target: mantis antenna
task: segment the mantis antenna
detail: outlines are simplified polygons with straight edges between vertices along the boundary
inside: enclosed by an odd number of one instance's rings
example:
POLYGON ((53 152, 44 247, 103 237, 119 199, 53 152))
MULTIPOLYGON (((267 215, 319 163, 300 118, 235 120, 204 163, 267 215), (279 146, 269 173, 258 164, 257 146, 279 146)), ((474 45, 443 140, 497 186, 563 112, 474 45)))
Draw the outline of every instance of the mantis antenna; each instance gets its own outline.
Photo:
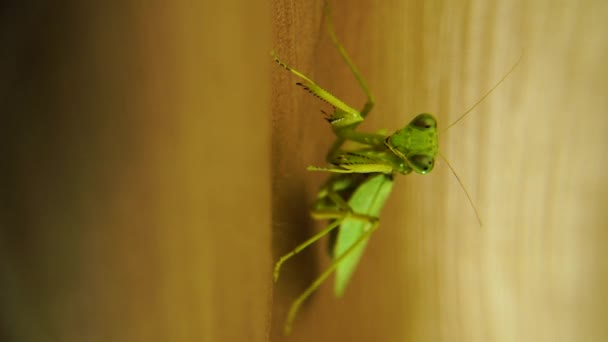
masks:
POLYGON ((476 217, 481 227, 482 225, 483 227, 483 221, 482 223, 481 217, 469 193, 458 175, 454 170, 453 168, 447 159, 441 152, 442 151, 438 151, 439 156, 445 161, 448 167, 459 183, 462 189, 466 195, 468 200, 476 215, 476 217))
POLYGON ((469 114, 472 110, 487 98, 497 87, 501 85, 505 80, 515 69, 519 64, 522 58, 523 54, 520 54, 518 59, 504 76, 492 87, 476 102, 458 118, 450 124, 442 131, 444 132, 456 124, 469 114))
MULTIPOLYGON (((477 106, 482 102, 500 85, 501 85, 520 63, 522 58, 522 54, 521 53, 518 59, 504 76, 493 86, 476 102, 459 117, 445 128, 443 131, 444 132, 459 122, 471 112, 477 106)), ((444 160, 451 172, 455 177, 459 183, 475 213, 477 219, 480 225, 480 226, 484 226, 477 208, 472 199, 464 184, 461 179, 455 171, 446 157, 439 150, 438 152, 439 156, 444 160)))

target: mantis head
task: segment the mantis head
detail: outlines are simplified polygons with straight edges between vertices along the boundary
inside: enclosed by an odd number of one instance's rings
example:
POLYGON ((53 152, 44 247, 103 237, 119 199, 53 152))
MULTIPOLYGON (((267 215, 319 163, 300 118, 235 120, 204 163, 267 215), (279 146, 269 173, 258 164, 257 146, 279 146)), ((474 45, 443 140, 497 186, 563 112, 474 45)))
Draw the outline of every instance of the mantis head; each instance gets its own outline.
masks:
POLYGON ((423 113, 418 115, 407 125, 386 138, 385 143, 391 151, 404 161, 414 172, 421 174, 427 174, 433 169, 436 156, 438 152, 437 127, 437 121, 433 115, 427 113, 423 113))

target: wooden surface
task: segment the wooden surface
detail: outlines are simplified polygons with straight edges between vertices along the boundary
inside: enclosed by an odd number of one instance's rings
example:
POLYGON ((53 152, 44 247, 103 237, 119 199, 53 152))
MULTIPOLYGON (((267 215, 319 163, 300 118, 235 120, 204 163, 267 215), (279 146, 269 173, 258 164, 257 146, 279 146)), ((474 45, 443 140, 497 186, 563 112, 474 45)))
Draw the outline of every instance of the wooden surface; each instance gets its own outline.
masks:
POLYGON ((246 1, 177 1, 69 2, 24 1, 17 6, 1 5, 0 98, 2 105, 1 139, 0 276, 0 340, 5 342, 84 341, 266 341, 271 286, 270 129, 269 92, 270 6, 246 1))
POLYGON ((517 71, 463 122, 441 135, 441 147, 469 190, 485 223, 480 228, 460 186, 442 161, 430 175, 399 177, 381 219, 381 229, 374 235, 343 300, 334 300, 329 282, 304 306, 289 339, 279 335, 289 303, 328 263, 322 243, 287 263, 281 281, 273 287, 270 276, 274 261, 318 229, 306 212, 326 174, 307 173, 304 166, 321 164, 332 134, 318 111, 323 105, 293 84, 297 79, 272 63, 267 53, 273 48, 284 59, 357 108, 365 100, 322 28, 322 1, 274 1, 270 3, 233 0, 217 2, 124 2, 122 7, 61 2, 48 5, 34 1, 1 10, 0 97, 2 102, 0 190, 0 341, 602 341, 608 339, 606 290, 608 283, 606 244, 608 185, 605 177, 608 116, 605 18, 608 10, 603 1, 332 1, 336 30, 377 97, 377 106, 362 129, 398 129, 419 112, 435 113, 443 127, 472 105, 523 55, 517 71))
MULTIPOLYGON (((399 128, 420 112, 434 112, 443 128, 478 100, 522 54, 522 61, 512 75, 464 121, 441 135, 441 148, 465 183, 485 223, 480 228, 461 188, 442 160, 429 176, 412 175, 399 178, 381 219, 381 228, 374 236, 344 298, 334 300, 329 282, 304 306, 290 338, 284 340, 279 334, 289 304, 328 263, 323 245, 284 265, 286 274, 275 289, 272 341, 606 341, 608 266, 604 245, 607 241, 607 170, 608 76, 605 60, 608 42, 602 23, 608 12, 603 1, 419 1, 332 1, 336 31, 377 97, 377 105, 362 129, 399 128)), ((323 155, 333 138, 319 111, 324 105, 292 84, 298 80, 278 67, 273 68, 273 251, 275 259, 311 235, 311 224, 302 208, 309 205, 324 175, 305 173, 304 166, 323 164, 323 155)), ((322 24, 322 2, 273 1, 273 45, 281 58, 357 108, 363 104, 363 95, 329 41, 322 24)))

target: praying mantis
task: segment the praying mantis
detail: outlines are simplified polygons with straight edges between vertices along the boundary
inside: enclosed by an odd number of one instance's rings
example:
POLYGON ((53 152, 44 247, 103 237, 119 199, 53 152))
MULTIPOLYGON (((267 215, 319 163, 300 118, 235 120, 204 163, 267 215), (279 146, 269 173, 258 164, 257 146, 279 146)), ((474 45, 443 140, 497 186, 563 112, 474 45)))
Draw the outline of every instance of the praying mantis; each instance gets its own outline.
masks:
MULTIPOLYGON (((374 107, 375 100, 366 82, 338 39, 334 31, 329 6, 325 3, 324 10, 327 30, 333 44, 358 83, 367 99, 362 109, 356 110, 318 85, 305 75, 283 62, 272 52, 275 62, 301 80, 296 84, 330 105, 333 110, 332 114, 323 112, 336 137, 326 156, 328 167, 309 166, 307 170, 329 172, 331 176, 321 188, 311 210, 311 216, 317 220, 328 220, 329 224, 319 232, 276 261, 273 274, 274 282, 278 281, 282 264, 325 236, 330 236, 330 253, 332 260, 328 268, 319 275, 308 288, 293 301, 289 310, 284 327, 284 333, 288 335, 301 305, 331 274, 335 273, 334 294, 338 297, 342 296, 361 258, 366 245, 372 233, 378 229, 380 212, 392 190, 394 177, 399 174, 407 175, 411 173, 427 174, 434 169, 436 155, 442 157, 461 185, 481 225, 480 216, 462 182, 449 163, 440 153, 438 144, 437 121, 433 115, 426 113, 419 114, 404 127, 391 134, 359 132, 357 128, 374 107), (348 149, 342 147, 347 142, 356 143, 359 147, 348 149)), ((513 66, 485 95, 448 127, 457 123, 497 88, 517 66, 519 59, 513 66)))

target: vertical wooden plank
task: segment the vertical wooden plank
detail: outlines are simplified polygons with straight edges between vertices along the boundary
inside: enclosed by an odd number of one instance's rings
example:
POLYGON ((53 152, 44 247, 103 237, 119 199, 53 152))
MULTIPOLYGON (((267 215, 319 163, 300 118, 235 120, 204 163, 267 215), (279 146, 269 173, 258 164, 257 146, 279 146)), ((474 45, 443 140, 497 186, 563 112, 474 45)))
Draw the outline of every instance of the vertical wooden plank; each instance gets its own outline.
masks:
POLYGON ((266 341, 270 298, 270 131, 268 73, 269 7, 245 1, 203 2, 128 1, 120 3, 29 3, 2 11, 1 99, 3 104, 1 190, 0 231, 0 327, 2 341, 266 341))
MULTIPOLYGON (((399 128, 419 112, 435 112, 443 128, 476 102, 522 55, 522 61, 512 75, 462 123, 441 135, 441 148, 463 180, 485 222, 481 228, 459 184, 442 161, 429 176, 400 177, 373 239, 344 299, 334 300, 327 284, 303 308, 291 340, 361 340, 472 341, 605 340, 608 334, 601 321, 607 306, 602 294, 608 280, 606 256, 601 247, 607 239, 604 227, 608 189, 603 172, 608 163, 603 151, 606 141, 606 67, 602 60, 608 50, 600 19, 608 14, 608 8, 600 1, 526 1, 405 2, 331 1, 337 33, 369 82, 378 104, 362 129, 399 128)), ((282 167, 275 177, 275 184, 304 184, 290 192, 301 204, 311 203, 319 178, 302 173, 303 166, 320 163, 332 137, 316 112, 321 105, 291 84, 294 79, 277 68, 273 81, 274 143, 290 144, 290 149, 272 154, 282 167), (284 174, 294 176, 293 183, 284 179, 284 174)), ((291 1, 274 1, 275 49, 289 63, 356 107, 364 98, 330 44, 320 20, 321 2, 304 5, 291 1)), ((281 340, 278 331, 289 303, 328 262, 323 245, 285 266, 288 276, 279 283, 275 300, 273 340, 281 340)), ((274 228, 274 259, 304 239, 302 231, 311 225, 301 210, 296 216, 286 215, 274 228)))

